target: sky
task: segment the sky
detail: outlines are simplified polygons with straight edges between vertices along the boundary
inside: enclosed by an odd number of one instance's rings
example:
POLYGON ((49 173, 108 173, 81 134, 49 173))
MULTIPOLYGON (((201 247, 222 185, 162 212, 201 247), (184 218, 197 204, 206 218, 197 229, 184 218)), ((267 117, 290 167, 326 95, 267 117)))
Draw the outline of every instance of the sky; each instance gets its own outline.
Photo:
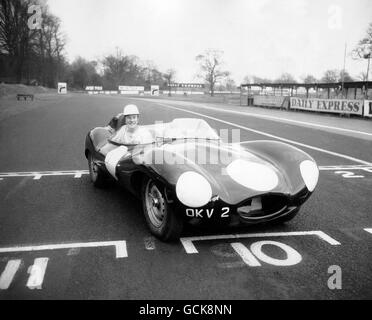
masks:
POLYGON ((105 55, 117 52, 115 48, 120 48, 125 54, 138 56, 142 61, 151 61, 163 72, 170 68, 175 69, 177 82, 197 82, 198 66, 194 58, 208 49, 223 50, 224 69, 231 72, 231 76, 238 84, 242 83, 245 76, 250 75, 274 79, 279 77, 283 72, 289 72, 299 81, 309 73, 320 79, 326 69, 343 69, 345 47, 346 43, 346 70, 354 77, 367 70, 367 60, 357 61, 352 58, 350 53, 360 39, 364 37, 369 24, 372 20, 372 0, 181 0, 48 0, 49 10, 62 20, 62 29, 67 38, 66 54, 70 62, 77 56, 81 56, 89 60, 100 59, 105 55))

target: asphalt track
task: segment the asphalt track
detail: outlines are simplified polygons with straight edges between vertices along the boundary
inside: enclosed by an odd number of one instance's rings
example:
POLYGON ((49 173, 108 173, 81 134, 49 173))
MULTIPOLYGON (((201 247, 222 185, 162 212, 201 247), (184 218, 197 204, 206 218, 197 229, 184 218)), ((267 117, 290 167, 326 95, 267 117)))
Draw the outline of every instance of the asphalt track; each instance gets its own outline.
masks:
MULTIPOLYGON (((155 99, 137 99, 115 96, 92 96, 71 94, 2 120, 0 128, 0 299, 287 299, 372 299, 372 293, 372 136, 274 119, 249 116, 215 110, 223 106, 206 108, 199 104, 155 99), (114 185, 105 190, 94 189, 86 173, 87 165, 83 152, 85 135, 92 127, 104 125, 129 102, 134 102, 140 107, 142 123, 167 122, 178 117, 203 117, 214 129, 240 129, 241 141, 264 139, 287 141, 309 153, 322 169, 317 189, 296 218, 284 225, 219 230, 201 229, 188 226, 182 236, 182 241, 163 243, 153 238, 146 228, 139 201, 124 190, 114 185), (261 241, 271 241, 258 250, 261 241), (337 269, 342 278, 333 278, 337 269), (289 265, 280 265, 280 261, 285 261, 289 265), (289 252, 282 251, 283 244, 289 252)), ((372 123, 362 119, 355 131, 367 126, 372 123)), ((306 121, 305 113, 298 113, 301 120, 306 121)))

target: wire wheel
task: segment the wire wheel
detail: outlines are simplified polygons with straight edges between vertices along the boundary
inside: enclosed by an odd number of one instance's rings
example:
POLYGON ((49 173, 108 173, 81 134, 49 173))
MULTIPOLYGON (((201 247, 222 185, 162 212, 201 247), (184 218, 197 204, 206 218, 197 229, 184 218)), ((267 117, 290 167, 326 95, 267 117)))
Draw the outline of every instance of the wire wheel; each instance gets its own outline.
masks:
POLYGON ((162 194, 156 185, 150 180, 149 180, 146 186, 145 193, 145 197, 147 214, 151 222, 156 228, 160 228, 164 222, 166 213, 165 200, 162 194))
POLYGON ((145 177, 142 184, 141 190, 143 210, 147 225, 153 235, 164 241, 170 241, 178 239, 182 231, 183 223, 182 217, 174 211, 174 207, 168 201, 165 197, 165 186, 152 180, 151 178, 145 177))

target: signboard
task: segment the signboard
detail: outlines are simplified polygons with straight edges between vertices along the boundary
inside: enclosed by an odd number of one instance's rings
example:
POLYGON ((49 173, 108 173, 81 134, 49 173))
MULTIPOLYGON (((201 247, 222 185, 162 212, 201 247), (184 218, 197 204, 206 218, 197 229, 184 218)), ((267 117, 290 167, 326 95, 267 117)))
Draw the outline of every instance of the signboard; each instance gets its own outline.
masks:
POLYGON ((67 92, 67 83, 63 82, 59 82, 58 85, 58 94, 66 94, 67 92))
POLYGON ((151 85, 151 95, 154 96, 158 96, 159 94, 159 85, 151 85))
POLYGON ((124 91, 120 91, 120 94, 125 95, 134 95, 139 94, 139 91, 137 90, 126 90, 124 91))
POLYGON ((144 91, 144 86, 119 86, 118 89, 120 91, 144 91))
POLYGON ((204 88, 205 86, 204 84, 196 83, 172 83, 171 82, 170 87, 187 88, 204 88))
POLYGON ((285 97, 283 96, 271 96, 259 95, 255 95, 254 97, 253 104, 257 106, 265 106, 281 108, 285 99, 285 97))
POLYGON ((296 109, 312 111, 321 112, 341 113, 361 115, 363 114, 363 100, 332 99, 312 99, 300 98, 290 97, 290 109, 296 109))
POLYGON ((364 103, 364 116, 367 117, 372 117, 372 100, 365 100, 364 103))
POLYGON ((101 86, 86 86, 85 90, 88 91, 102 91, 103 89, 103 87, 101 86))

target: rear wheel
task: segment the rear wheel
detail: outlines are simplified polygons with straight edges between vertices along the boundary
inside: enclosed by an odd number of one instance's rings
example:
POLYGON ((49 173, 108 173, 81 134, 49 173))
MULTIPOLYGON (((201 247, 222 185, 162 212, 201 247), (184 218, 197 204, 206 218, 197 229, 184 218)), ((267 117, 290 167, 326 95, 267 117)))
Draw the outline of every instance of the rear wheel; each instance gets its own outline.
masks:
POLYGON ((167 201, 164 195, 164 188, 163 188, 157 184, 151 179, 146 178, 143 182, 141 191, 143 210, 147 224, 152 234, 164 241, 167 241, 179 239, 182 230, 183 224, 181 217, 177 216, 172 207, 167 201))
POLYGON ((103 188, 107 186, 107 179, 103 172, 101 170, 94 161, 94 159, 91 153, 89 153, 88 156, 88 160, 89 172, 91 180, 94 186, 99 188, 103 188))

